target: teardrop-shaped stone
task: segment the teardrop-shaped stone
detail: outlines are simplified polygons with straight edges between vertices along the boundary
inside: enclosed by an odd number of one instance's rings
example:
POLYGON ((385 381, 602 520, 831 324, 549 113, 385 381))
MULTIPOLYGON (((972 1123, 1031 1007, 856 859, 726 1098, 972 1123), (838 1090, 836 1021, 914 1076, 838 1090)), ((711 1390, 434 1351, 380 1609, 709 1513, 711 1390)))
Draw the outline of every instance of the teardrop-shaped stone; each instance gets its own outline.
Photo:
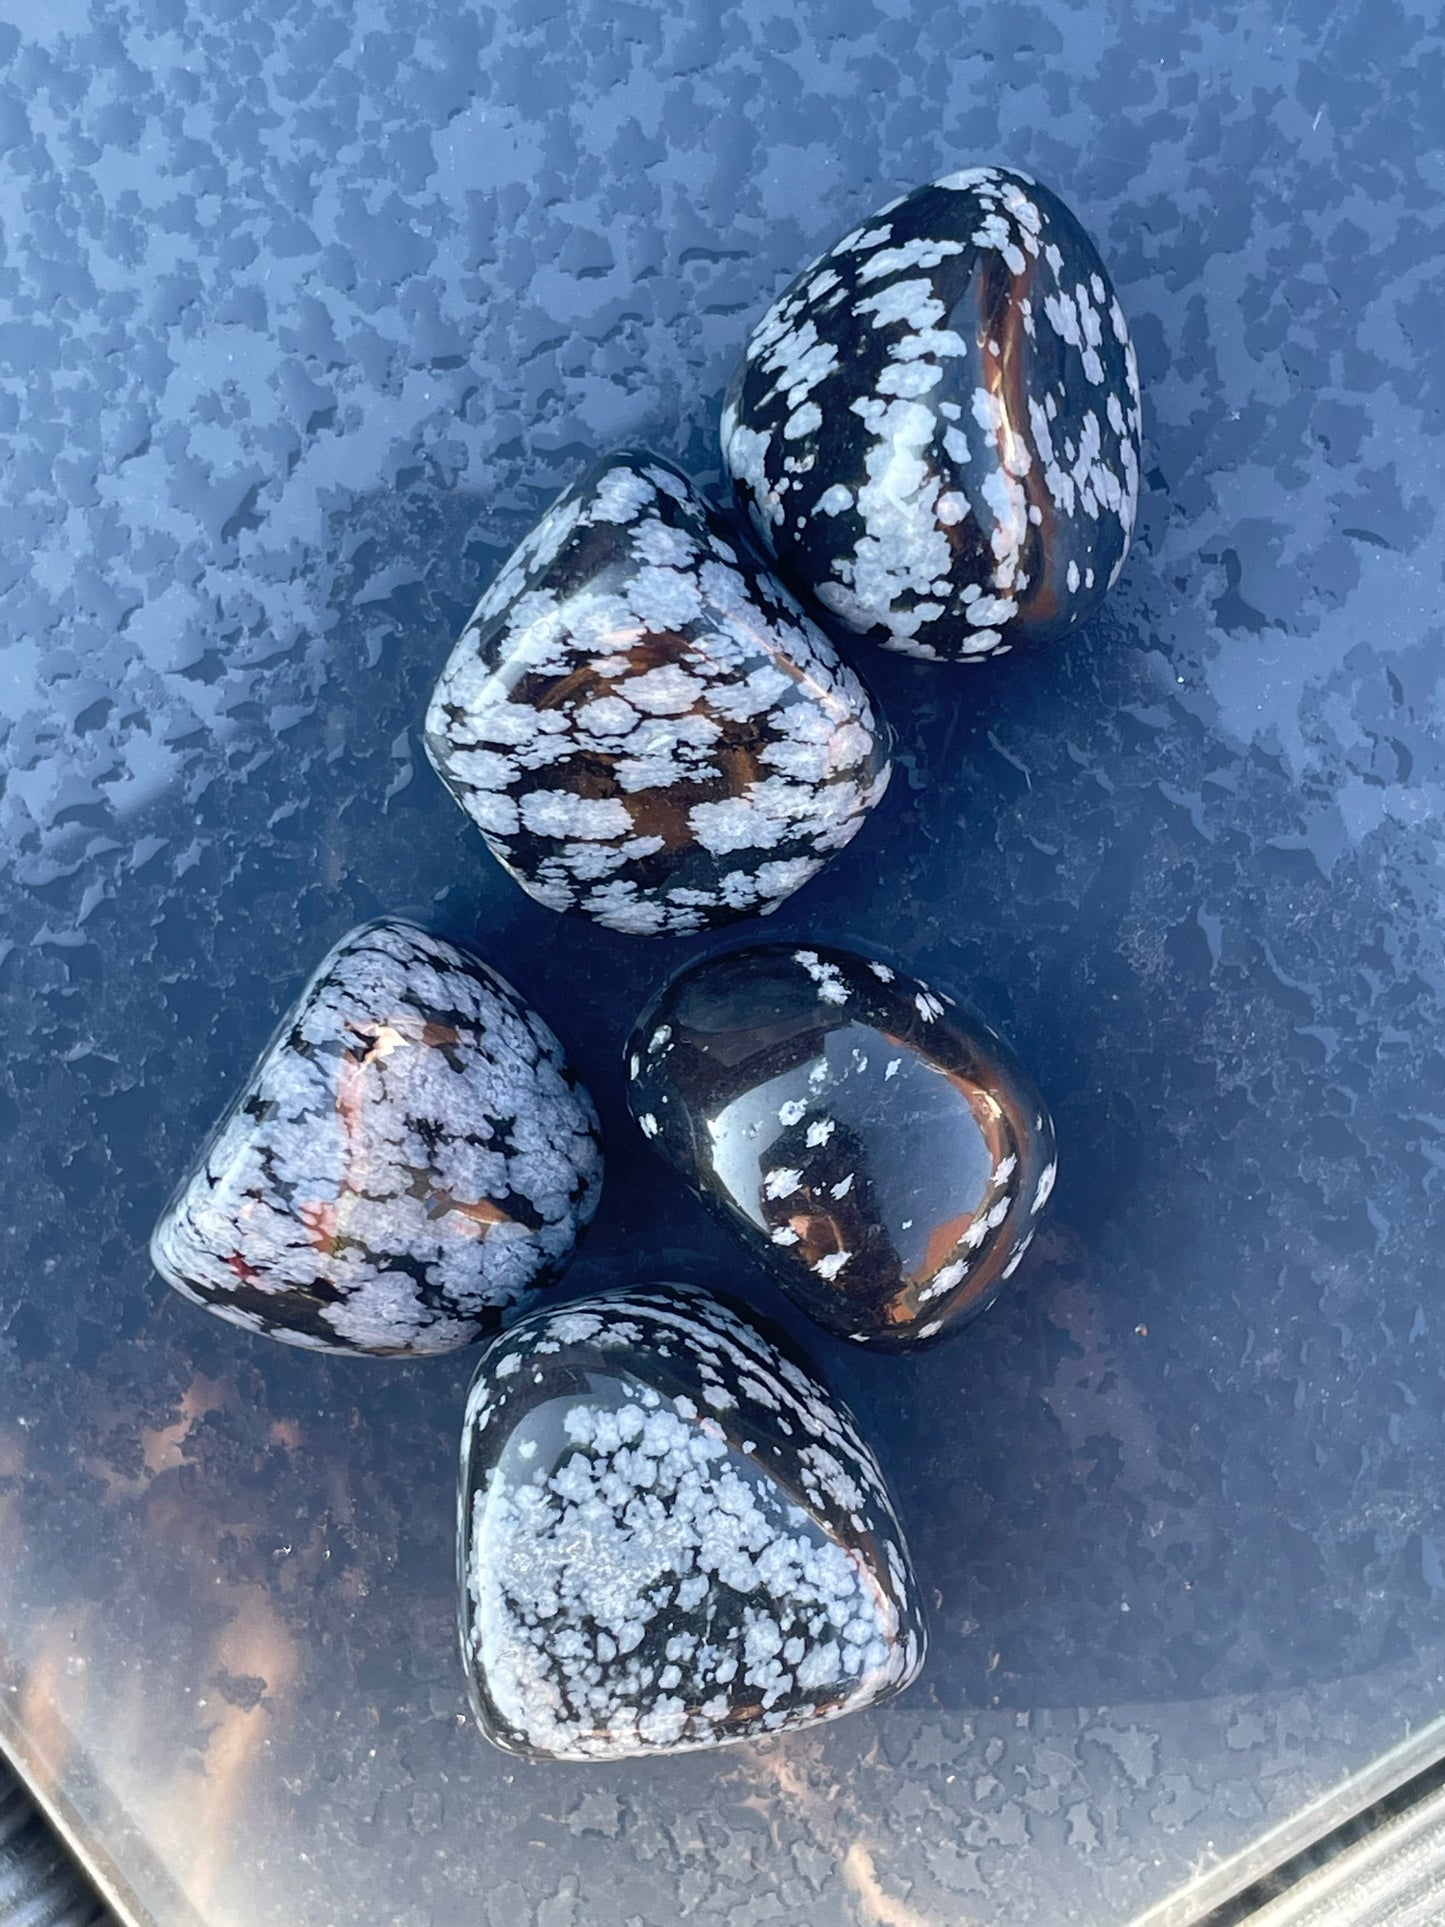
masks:
POLYGON ((626 453, 610 457, 564 494, 521 545, 479 603, 442 673, 427 713, 426 744, 433 765, 504 867, 539 902, 635 934, 681 934, 776 908, 854 836, 888 784, 888 738, 862 684, 782 585, 756 565, 678 471, 651 455, 626 453))
POLYGON ((789 578, 850 627, 916 657, 976 660, 1023 642, 1059 638, 1091 613, 1121 570, 1134 523, 1139 479, 1140 405, 1136 363, 1122 310, 1094 244, 1064 202, 1023 173, 999 167, 972 167, 915 190, 853 230, 795 280, 754 329, 723 406, 723 459, 763 541, 789 578))
POLYGON ((173 1197, 152 1236, 152 1262, 173 1287, 231 1322, 307 1349, 380 1354, 440 1353, 466 1346, 496 1327, 504 1309, 560 1273, 597 1206, 603 1165, 596 1112, 549 1027, 505 981, 474 955, 404 920, 386 919, 353 929, 323 960, 173 1197))
POLYGON ((777 1335, 697 1290, 669 1285, 616 1293, 529 1315, 488 1346, 469 1395, 465 1425, 459 1530, 462 1649, 474 1708, 485 1735, 507 1750, 543 1759, 593 1761, 691 1749, 780 1732, 863 1708, 906 1686, 923 1664, 924 1628, 904 1542, 880 1470, 851 1419, 777 1335))
POLYGON ((641 1129, 717 1216, 765 1260, 800 1307, 824 1325, 860 1343, 898 1349, 929 1341, 985 1310, 1020 1263, 1055 1178, 1054 1138, 1048 1113, 1031 1080, 993 1032, 959 1012, 952 999, 886 965, 843 950, 776 944, 726 952, 683 970, 639 1022, 629 1046, 629 1102, 641 1129))

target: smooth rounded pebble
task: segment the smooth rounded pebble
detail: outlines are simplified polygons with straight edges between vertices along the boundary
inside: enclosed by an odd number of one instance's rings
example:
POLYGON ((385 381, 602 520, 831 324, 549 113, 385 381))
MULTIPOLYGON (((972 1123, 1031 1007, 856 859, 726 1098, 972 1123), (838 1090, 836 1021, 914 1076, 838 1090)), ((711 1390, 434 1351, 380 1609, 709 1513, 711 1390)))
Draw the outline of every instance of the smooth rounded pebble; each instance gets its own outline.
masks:
POLYGON ((1123 312, 1094 244, 1064 202, 1026 175, 1002 167, 972 167, 915 190, 856 227, 794 281, 754 329, 725 401, 720 432, 724 462, 761 538, 788 578, 846 625, 918 658, 972 661, 1064 635, 1095 609, 1121 569, 1134 525, 1139 482, 1140 402, 1136 363, 1123 312))
POLYGON ((861 1344, 901 1349, 932 1341, 983 1312, 1020 1265, 1056 1177, 1054 1138, 1049 1114, 1031 1080, 993 1031, 960 1013, 951 998, 879 961, 822 946, 774 944, 726 952, 686 968, 661 993, 634 1030, 628 1053, 629 1103, 641 1130, 712 1211, 764 1260, 799 1306, 825 1326, 861 1344))
POLYGON ((426 747, 435 769, 508 871, 535 900, 633 935, 678 935, 775 909, 856 835, 888 784, 890 739, 862 684, 786 589, 757 564, 675 468, 648 454, 622 453, 604 460, 552 507, 483 596, 441 674, 426 717, 426 747))
POLYGON ((235 1324, 311 1350, 389 1355, 442 1353, 470 1344, 497 1327, 504 1309, 560 1274, 599 1200, 603 1159, 596 1112, 550 1029, 510 985, 472 954, 401 919, 385 919, 354 929, 327 954, 174 1195, 151 1237, 152 1262, 174 1288, 235 1324))
POLYGON ((464 1430, 459 1525, 460 1632, 473 1709, 486 1736, 506 1750, 545 1760, 601 1761, 705 1747, 788 1731, 869 1706, 906 1686, 921 1668, 926 1637, 907 1552, 880 1470, 851 1419, 776 1333, 691 1287, 654 1285, 534 1313, 497 1338, 484 1355, 469 1395, 464 1430))

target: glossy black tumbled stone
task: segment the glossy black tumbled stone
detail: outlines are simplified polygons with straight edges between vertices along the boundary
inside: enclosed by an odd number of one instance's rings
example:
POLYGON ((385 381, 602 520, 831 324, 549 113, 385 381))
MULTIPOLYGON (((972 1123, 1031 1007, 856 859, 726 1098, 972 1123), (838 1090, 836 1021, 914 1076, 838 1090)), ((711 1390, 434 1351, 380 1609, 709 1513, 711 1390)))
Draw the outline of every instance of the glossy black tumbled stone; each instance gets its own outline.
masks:
POLYGON ((690 967, 671 982, 640 1021, 629 1046, 629 1098, 638 1126, 708 1206, 764 1259, 796 1302, 819 1322, 859 1343, 899 1349, 930 1341, 985 1309, 1022 1260, 1055 1178, 1054 1137, 1047 1109, 1029 1077, 992 1031, 958 1011, 952 1000, 886 965, 840 949, 774 944, 727 952, 690 967))
POLYGON ((760 536, 789 578, 850 627, 915 657, 972 660, 1063 635, 1091 613, 1121 569, 1134 523, 1139 480, 1140 406, 1136 364, 1123 313, 1094 244, 1064 202, 1024 174, 998 167, 975 167, 946 176, 881 209, 800 274, 754 329, 723 406, 723 460, 760 536))
POLYGON ((675 468, 646 454, 622 453, 606 459, 558 500, 487 590, 444 668, 428 709, 425 745, 438 773, 513 877, 539 902, 639 936, 681 934, 776 908, 855 835, 888 784, 888 737, 860 680, 783 586, 751 557, 675 468))
POLYGON ((469 1395, 464 1429, 459 1531, 460 1633, 472 1704, 484 1734, 506 1750, 541 1759, 595 1761, 691 1749, 778 1733, 866 1707, 907 1685, 923 1662, 924 1630, 906 1549, 880 1470, 849 1416, 775 1331, 689 1287, 657 1286, 598 1297, 525 1318, 487 1348, 469 1395))

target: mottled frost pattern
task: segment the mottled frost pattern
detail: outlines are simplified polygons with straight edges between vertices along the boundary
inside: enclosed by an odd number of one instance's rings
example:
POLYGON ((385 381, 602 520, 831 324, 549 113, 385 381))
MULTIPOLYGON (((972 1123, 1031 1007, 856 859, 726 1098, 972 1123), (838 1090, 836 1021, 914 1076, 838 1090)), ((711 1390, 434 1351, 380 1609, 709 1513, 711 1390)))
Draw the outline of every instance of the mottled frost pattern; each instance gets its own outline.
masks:
POLYGON ((576 1759, 705 1746, 844 1714, 908 1682, 923 1660, 906 1559, 888 1496, 871 1453, 819 1385, 725 1308, 686 1291, 666 1298, 637 1294, 531 1321, 529 1332, 498 1341, 480 1373, 469 1407, 468 1429, 506 1428, 514 1385, 526 1394, 536 1362, 573 1345, 615 1354, 616 1397, 580 1396, 565 1405, 563 1452, 531 1470, 531 1441, 499 1455, 472 1497, 466 1567, 468 1656, 515 1744, 576 1759), (698 1392, 669 1394, 625 1369, 635 1358, 689 1357, 698 1392), (881 1546, 881 1570, 863 1552, 865 1534, 881 1546))
POLYGON ((315 1349, 440 1352, 471 1342, 528 1288, 561 1266, 595 1207, 601 1176, 600 1142, 591 1101, 569 1076, 558 1039, 503 980, 449 943, 394 919, 353 932, 325 959, 153 1235, 153 1261, 172 1285, 236 1323, 315 1349))
POLYGON ((763 543, 843 622, 913 656, 976 659, 1005 652, 1034 621, 1065 628, 1095 605, 1121 568, 1134 524, 1138 494, 1140 410, 1137 369, 1123 314, 1092 246, 1062 205, 1022 174, 982 166, 953 174, 883 208, 800 275, 755 327, 723 411, 723 457, 763 543), (980 287, 996 333, 979 343, 980 287))
POLYGON ((647 457, 623 455, 604 463, 549 511, 485 594, 441 675, 427 717, 427 750, 435 766, 499 859, 534 898, 559 911, 579 911, 612 928, 636 934, 676 934, 775 908, 855 835, 889 780, 886 739, 862 685, 784 588, 746 561, 678 472, 647 457))

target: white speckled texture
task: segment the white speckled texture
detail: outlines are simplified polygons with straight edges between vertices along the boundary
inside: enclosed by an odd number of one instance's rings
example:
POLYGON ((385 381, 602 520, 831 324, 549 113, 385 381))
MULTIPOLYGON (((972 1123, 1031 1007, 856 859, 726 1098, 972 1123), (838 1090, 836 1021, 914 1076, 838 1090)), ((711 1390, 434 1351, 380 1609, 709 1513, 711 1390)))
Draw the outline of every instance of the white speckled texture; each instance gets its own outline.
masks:
POLYGON ((462 1649, 482 1730, 503 1747, 545 1759, 606 1760, 753 1738, 840 1716, 901 1690, 921 1667, 925 1641, 906 1553, 877 1461, 824 1388, 749 1321, 699 1292, 678 1288, 612 1295, 528 1318, 488 1348, 467 1401, 459 1535, 462 1649))
POLYGON ((1141 422, 1138 371, 1122 310, 1094 246, 1065 205, 1026 174, 980 166, 942 176, 853 230, 795 280, 754 329, 722 410, 722 456, 763 543, 832 616, 910 656, 972 661, 1066 631, 1092 612, 1123 565, 1137 510, 1141 422))
POLYGON ((411 924, 393 918, 353 930, 324 959, 155 1228, 151 1257, 167 1281, 226 1320, 305 1348, 385 1354, 446 1352, 477 1340, 529 1287, 557 1275, 597 1205, 602 1149, 592 1102, 570 1074, 557 1038, 510 986, 473 956, 411 924))
POLYGON ((756 566, 679 472, 647 455, 621 454, 600 464, 545 515, 486 591, 445 667, 427 711, 426 743, 431 761, 505 867, 536 900, 631 934, 679 934, 775 908, 855 836, 889 782, 887 736, 861 683, 784 588, 756 566))

